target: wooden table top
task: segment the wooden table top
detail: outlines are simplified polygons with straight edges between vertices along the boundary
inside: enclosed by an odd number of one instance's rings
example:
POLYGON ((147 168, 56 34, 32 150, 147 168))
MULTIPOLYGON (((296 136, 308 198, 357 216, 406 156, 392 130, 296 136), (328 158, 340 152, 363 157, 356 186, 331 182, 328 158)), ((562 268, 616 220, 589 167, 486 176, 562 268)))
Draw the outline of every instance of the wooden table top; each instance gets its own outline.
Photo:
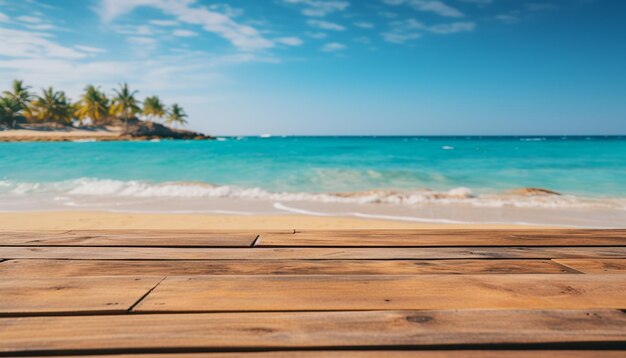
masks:
POLYGON ((356 357, 532 357, 548 355, 555 357, 626 357, 626 230, 558 230, 385 230, 264 232, 244 231, 160 231, 140 230, 0 232, 0 356, 231 357, 289 357, 293 356, 356 357))

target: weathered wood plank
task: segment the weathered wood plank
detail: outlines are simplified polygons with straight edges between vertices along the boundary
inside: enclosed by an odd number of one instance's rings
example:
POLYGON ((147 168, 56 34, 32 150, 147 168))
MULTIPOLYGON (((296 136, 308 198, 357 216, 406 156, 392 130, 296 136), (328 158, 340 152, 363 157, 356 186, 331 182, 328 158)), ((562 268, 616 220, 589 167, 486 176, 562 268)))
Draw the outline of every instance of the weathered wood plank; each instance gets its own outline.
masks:
MULTIPOLYGON (((97 355, 103 358, 161 358, 172 357, 195 358, 205 357, 214 358, 233 358, 238 357, 261 358, 269 358, 302 357, 306 358, 315 357, 326 357, 387 358, 406 357, 429 358, 499 358, 504 357, 521 358, 538 357, 565 358, 589 358, 593 357, 604 358, 624 358, 625 351, 613 350, 530 350, 525 351, 503 350, 432 350, 428 351, 422 350, 405 350, 401 351, 395 350, 358 351, 352 350, 334 351, 320 350, 310 351, 291 351, 257 352, 215 353, 179 353, 145 354, 97 355)), ((70 356, 76 358, 94 357, 92 356, 70 356)))
POLYGON ((55 259, 120 260, 271 260, 306 259, 326 260, 333 259, 382 259, 389 260, 412 259, 541 259, 564 258, 626 258, 626 247, 582 247, 578 248, 562 247, 512 247, 492 248, 478 247, 456 248, 236 248, 138 248, 98 247, 12 247, 0 247, 0 256, 10 259, 55 259))
POLYGON ((227 260, 205 261, 144 261, 122 260, 12 260, 0 266, 0 276, 16 278, 21 277, 47 277, 139 275, 143 276, 156 275, 160 276, 175 275, 277 275, 346 274, 355 275, 392 274, 524 274, 534 273, 555 274, 580 273, 549 260, 497 260, 326 260, 227 260))
POLYGON ((78 278, 48 278, 32 279, 16 278, 3 276, 0 282, 0 315, 16 315, 37 313, 84 312, 125 312, 160 281, 163 277, 100 277, 78 278))
POLYGON ((554 261, 563 265, 585 273, 594 273, 617 274, 626 274, 626 259, 590 259, 586 260, 580 259, 559 259, 554 261))
POLYGON ((130 350, 135 353, 147 350, 180 350, 191 347, 198 350, 304 348, 361 347, 365 348, 451 346, 486 344, 570 343, 583 342, 626 342, 626 315, 619 311, 607 310, 585 311, 532 311, 480 310, 454 311, 380 311, 358 312, 299 312, 139 315, 5 318, 0 319, 0 352, 7 354, 59 351, 96 351, 103 353, 114 350, 118 353, 130 350))
POLYGON ((277 276, 208 276, 168 277, 133 310, 140 312, 174 312, 197 311, 211 312, 228 311, 276 311, 321 310, 447 309, 559 309, 626 308, 626 280, 616 275, 417 275, 413 276, 391 275, 320 275, 298 276, 293 275, 277 276))
POLYGON ((49 232, 0 232, 0 246, 108 246, 131 247, 250 247, 259 234, 252 232, 220 231, 188 231, 148 230, 104 230, 90 231, 80 230, 82 231, 59 232, 55 231, 49 232))
POLYGON ((340 231, 304 231, 293 234, 283 233, 262 234, 255 246, 266 247, 286 246, 295 247, 333 247, 338 246, 351 247, 419 247, 484 246, 626 246, 626 230, 479 230, 348 230, 340 231))

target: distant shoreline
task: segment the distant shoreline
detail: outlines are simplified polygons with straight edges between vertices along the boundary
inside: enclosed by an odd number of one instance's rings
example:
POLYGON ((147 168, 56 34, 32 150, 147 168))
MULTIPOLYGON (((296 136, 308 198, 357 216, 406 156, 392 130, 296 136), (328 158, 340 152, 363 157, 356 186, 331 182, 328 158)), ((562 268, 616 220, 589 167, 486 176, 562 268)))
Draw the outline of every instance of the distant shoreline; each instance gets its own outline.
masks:
POLYGON ((94 141, 138 141, 160 139, 212 140, 216 138, 208 136, 196 132, 184 130, 172 130, 166 133, 151 133, 148 131, 142 134, 129 134, 125 132, 123 127, 115 126, 109 126, 102 128, 78 128, 74 127, 56 128, 32 128, 10 129, 0 130, 0 142, 71 142, 94 141))

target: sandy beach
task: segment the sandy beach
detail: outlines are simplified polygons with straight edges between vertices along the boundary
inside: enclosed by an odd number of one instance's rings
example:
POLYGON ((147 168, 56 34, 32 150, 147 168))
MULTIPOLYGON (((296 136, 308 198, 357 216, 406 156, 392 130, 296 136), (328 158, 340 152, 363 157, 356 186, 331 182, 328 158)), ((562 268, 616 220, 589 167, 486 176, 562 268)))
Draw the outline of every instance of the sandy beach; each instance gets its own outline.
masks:
POLYGON ((65 129, 45 130, 20 129, 10 130, 4 130, 0 131, 0 142, 19 142, 42 141, 66 141, 89 140, 107 141, 108 140, 119 140, 123 138, 120 133, 120 129, 96 129, 92 130, 72 128, 65 129))
POLYGON ((336 230, 353 229, 499 229, 522 228, 527 229, 542 228, 538 226, 523 226, 503 224, 488 225, 484 224, 440 224, 416 223, 381 220, 370 220, 353 218, 331 217, 316 217, 300 215, 267 215, 251 216, 184 214, 147 214, 125 213, 95 212, 16 212, 12 213, 0 213, 0 226, 5 230, 31 230, 118 229, 193 230, 257 230, 330 229, 336 230))

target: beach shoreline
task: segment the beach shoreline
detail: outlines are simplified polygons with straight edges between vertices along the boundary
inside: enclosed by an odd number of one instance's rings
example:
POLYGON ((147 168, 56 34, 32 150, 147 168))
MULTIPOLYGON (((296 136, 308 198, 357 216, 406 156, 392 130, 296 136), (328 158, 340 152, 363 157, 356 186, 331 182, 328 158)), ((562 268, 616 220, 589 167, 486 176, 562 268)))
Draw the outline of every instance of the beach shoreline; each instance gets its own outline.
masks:
POLYGON ((626 219, 626 192, 623 183, 626 147, 623 139, 592 138, 588 139, 548 138, 533 141, 524 137, 497 138, 415 137, 380 138, 376 137, 341 138, 329 137, 224 137, 214 141, 160 140, 92 143, 85 133, 68 129, 77 143, 17 144, 1 143, 0 164, 0 212, 70 211, 83 212, 257 216, 303 215, 308 217, 382 220, 414 224, 484 224, 606 229, 622 227, 626 219))
POLYGON ((258 215, 248 216, 226 215, 192 214, 117 213, 93 211, 44 211, 40 212, 6 212, 0 213, 0 226, 6 231, 55 230, 142 230, 146 229, 157 230, 303 230, 400 229, 518 229, 529 230, 547 228, 540 226, 519 225, 511 224, 454 224, 405 222, 390 220, 384 220, 338 217, 319 217, 300 215, 258 215))
MULTIPOLYGON (((214 138, 195 132, 164 127, 168 130, 162 133, 152 129, 140 131, 138 130, 131 134, 127 133, 124 127, 120 126, 93 127, 69 127, 51 128, 44 127, 40 128, 35 127, 31 128, 9 129, 0 130, 0 142, 76 142, 99 141, 107 142, 114 141, 140 141, 156 139, 183 139, 208 140, 214 138), (179 136, 181 138, 173 138, 179 136)), ((155 124, 141 122, 145 126, 150 126, 155 124)))
POLYGON ((53 142, 85 140, 104 141, 119 140, 127 140, 132 139, 127 136, 123 136, 120 131, 103 129, 98 129, 90 130, 74 128, 68 128, 64 130, 44 130, 18 129, 4 130, 0 131, 0 142, 35 142, 48 141, 53 142))

